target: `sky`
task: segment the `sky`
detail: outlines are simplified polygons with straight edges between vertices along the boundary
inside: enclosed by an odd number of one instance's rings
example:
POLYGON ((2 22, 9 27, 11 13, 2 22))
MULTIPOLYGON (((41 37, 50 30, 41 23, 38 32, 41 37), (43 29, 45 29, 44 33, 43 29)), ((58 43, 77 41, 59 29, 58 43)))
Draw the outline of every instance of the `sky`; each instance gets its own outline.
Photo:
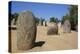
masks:
POLYGON ((36 17, 43 18, 46 20, 47 20, 51 17, 55 17, 59 19, 60 19, 65 15, 68 13, 68 9, 69 5, 63 4, 58 4, 52 3, 54 4, 48 3, 41 3, 27 2, 22 2, 16 1, 12 1, 11 6, 11 13, 13 13, 17 12, 18 13, 24 11, 31 11, 36 17))

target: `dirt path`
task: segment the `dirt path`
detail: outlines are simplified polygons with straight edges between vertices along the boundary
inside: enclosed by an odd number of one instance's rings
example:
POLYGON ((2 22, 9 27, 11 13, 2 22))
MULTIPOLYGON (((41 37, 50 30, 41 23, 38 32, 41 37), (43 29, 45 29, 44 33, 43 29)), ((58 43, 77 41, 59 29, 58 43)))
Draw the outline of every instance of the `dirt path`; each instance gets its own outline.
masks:
POLYGON ((38 26, 37 29, 37 35, 36 42, 42 43, 42 45, 41 46, 37 46, 35 47, 30 50, 27 51, 48 51, 52 50, 50 51, 55 50, 61 50, 72 49, 76 49, 77 48, 77 44, 79 43, 77 43, 78 37, 76 36, 78 36, 77 32, 73 31, 70 32, 72 33, 63 33, 61 28, 59 28, 59 32, 58 33, 60 34, 56 35, 47 35, 47 27, 42 26, 38 26))
MULTIPOLYGON (((70 32, 72 33, 63 33, 61 28, 59 28, 59 32, 58 33, 60 34, 56 35, 47 35, 47 27, 42 26, 38 26, 37 28, 37 32, 36 43, 37 45, 33 48, 29 50, 25 51, 18 51, 21 52, 31 52, 35 51, 33 52, 38 51, 46 51, 59 50, 63 50, 72 49, 76 49, 78 44, 77 41, 78 43, 77 39, 78 41, 78 32, 72 31, 70 32)), ((15 46, 16 42, 15 44, 16 40, 15 41, 16 37, 16 34, 15 36, 16 31, 13 31, 13 35, 12 33, 13 37, 12 36, 13 39, 13 51, 17 51, 15 50, 14 49, 16 49, 16 44, 15 46)))

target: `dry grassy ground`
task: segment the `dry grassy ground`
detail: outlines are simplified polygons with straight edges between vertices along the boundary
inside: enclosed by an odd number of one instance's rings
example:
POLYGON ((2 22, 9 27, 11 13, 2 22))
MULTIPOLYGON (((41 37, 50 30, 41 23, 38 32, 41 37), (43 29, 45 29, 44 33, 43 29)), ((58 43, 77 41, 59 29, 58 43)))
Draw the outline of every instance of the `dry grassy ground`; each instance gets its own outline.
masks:
MULTIPOLYGON (((36 41, 38 45, 37 45, 33 48, 29 50, 25 51, 18 51, 21 52, 27 52, 40 51, 48 51, 57 50, 61 50, 74 49, 78 48, 78 45, 77 47, 78 44, 78 40, 77 42, 78 38, 78 32, 74 31, 71 31, 71 33, 63 33, 61 28, 60 27, 58 33, 60 34, 56 35, 47 35, 47 27, 43 26, 37 26, 37 34, 36 41)), ((13 49, 17 49, 15 43, 16 45, 16 31, 12 31, 12 38, 13 44, 12 42, 13 47, 12 45, 13 53, 15 51, 16 53, 16 50, 13 49)))

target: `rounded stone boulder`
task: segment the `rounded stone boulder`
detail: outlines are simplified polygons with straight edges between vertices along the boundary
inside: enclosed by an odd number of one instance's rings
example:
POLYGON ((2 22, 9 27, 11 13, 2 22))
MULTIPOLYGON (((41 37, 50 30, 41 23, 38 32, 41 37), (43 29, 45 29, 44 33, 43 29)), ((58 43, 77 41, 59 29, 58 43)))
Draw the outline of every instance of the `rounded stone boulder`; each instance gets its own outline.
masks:
POLYGON ((17 48, 20 50, 26 50, 31 49, 34 45, 36 37, 36 25, 35 18, 32 12, 28 11, 24 11, 26 12, 21 12, 18 17, 17 24, 17 48))
POLYGON ((56 24, 52 24, 54 25, 48 26, 48 29, 47 34, 49 35, 53 35, 58 34, 58 25, 56 24))

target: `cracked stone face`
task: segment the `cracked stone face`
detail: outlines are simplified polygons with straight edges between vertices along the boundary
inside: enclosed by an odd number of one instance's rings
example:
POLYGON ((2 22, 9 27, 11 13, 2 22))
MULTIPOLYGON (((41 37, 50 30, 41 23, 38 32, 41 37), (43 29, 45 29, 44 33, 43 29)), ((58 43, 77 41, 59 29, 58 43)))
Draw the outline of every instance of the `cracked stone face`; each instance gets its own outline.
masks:
POLYGON ((33 47, 36 37, 36 27, 35 18, 31 12, 27 11, 25 12, 21 12, 18 18, 17 25, 17 48, 21 50, 27 50, 33 47))

